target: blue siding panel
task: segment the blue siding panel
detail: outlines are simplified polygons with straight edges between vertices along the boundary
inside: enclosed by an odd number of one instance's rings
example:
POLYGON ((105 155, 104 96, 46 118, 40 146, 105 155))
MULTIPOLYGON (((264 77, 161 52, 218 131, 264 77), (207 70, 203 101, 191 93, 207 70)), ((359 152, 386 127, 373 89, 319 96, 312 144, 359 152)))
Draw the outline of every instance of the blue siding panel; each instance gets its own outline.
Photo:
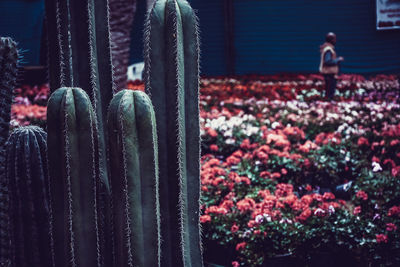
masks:
POLYGON ((341 70, 346 73, 361 73, 365 74, 383 72, 400 73, 400 31, 375 31, 375 0, 334 0, 314 1, 282 0, 278 1, 262 0, 234 0, 235 18, 235 32, 236 66, 237 74, 258 73, 264 74, 286 72, 317 72, 319 63, 319 46, 324 40, 324 35, 329 31, 335 32, 338 38, 337 53, 346 58, 341 70))
POLYGON ((40 47, 44 13, 44 0, 32 0, 28 1, 24 0, 0 0, 0 36, 7 36, 12 38, 18 43, 18 47, 21 52, 22 59, 21 63, 24 65, 39 65, 40 47))
POLYGON ((226 74, 226 66, 224 46, 223 1, 219 0, 192 0, 190 2, 193 8, 195 9, 200 20, 201 53, 201 75, 222 75, 226 74))

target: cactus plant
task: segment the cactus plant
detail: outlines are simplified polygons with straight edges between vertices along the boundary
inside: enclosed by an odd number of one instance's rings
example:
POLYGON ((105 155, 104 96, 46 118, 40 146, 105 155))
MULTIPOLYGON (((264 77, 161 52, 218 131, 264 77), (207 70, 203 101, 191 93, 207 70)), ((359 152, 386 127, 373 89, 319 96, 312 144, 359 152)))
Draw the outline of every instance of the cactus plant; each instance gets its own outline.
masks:
POLYGON ((89 266, 203 266, 202 259, 199 220, 200 168, 199 164, 200 148, 199 136, 198 77, 199 47, 196 16, 187 2, 182 0, 158 0, 147 18, 146 53, 147 91, 152 94, 160 143, 156 142, 154 121, 149 100, 143 94, 124 91, 115 95, 109 110, 109 128, 107 133, 104 128, 106 108, 115 89, 111 75, 112 71, 109 53, 109 41, 108 24, 100 20, 107 17, 107 1, 47 0, 46 5, 49 41, 50 80, 53 93, 48 104, 48 138, 51 193, 54 218, 53 222, 56 265, 89 266), (113 226, 109 228, 111 249, 105 249, 102 231, 104 225, 102 217, 113 217, 113 226), (101 207, 105 200, 100 194, 112 193, 111 205, 114 211, 108 215, 101 207), (159 209, 157 202, 157 150, 160 150, 159 209), (110 163, 106 159, 106 144, 110 145, 110 163), (64 86, 82 87, 87 94, 76 88, 53 89, 64 86), (108 174, 112 174, 112 184, 108 178, 108 174))
POLYGON ((157 125, 159 158, 160 182, 161 235, 163 240, 161 266, 202 266, 202 256, 199 220, 200 174, 200 167, 199 98, 199 41, 197 27, 197 18, 187 1, 181 0, 157 0, 146 18, 145 44, 145 85, 154 105, 157 125))
POLYGON ((47 116, 48 124, 48 153, 50 180, 50 188, 53 211, 53 220, 56 266, 102 266, 104 261, 99 228, 99 190, 100 186, 98 162, 96 158, 96 126, 94 112, 88 96, 81 88, 60 88, 53 93, 49 99, 47 116))
POLYGON ((49 78, 51 93, 61 87, 78 87, 83 89, 88 95, 91 101, 93 108, 98 131, 98 157, 100 161, 101 172, 100 176, 103 183, 108 190, 108 176, 106 150, 107 137, 104 128, 106 124, 107 108, 112 98, 115 88, 112 75, 113 71, 112 67, 110 49, 110 37, 108 21, 108 0, 95 1, 91 0, 45 0, 48 46, 49 78))
POLYGON ((10 38, 6 37, 0 37, 0 98, 0 264, 7 264, 10 259, 9 215, 8 213, 9 193, 8 183, 5 176, 5 160, 6 162, 5 146, 9 133, 10 116, 13 90, 15 88, 17 75, 18 52, 16 43, 10 38))
MULTIPOLYGON (((108 163, 106 154, 107 132, 105 128, 107 112, 107 108, 115 90, 112 73, 113 69, 111 62, 110 45, 110 37, 108 21, 108 0, 95 1, 91 0, 46 0, 45 4, 48 44, 48 55, 50 88, 52 92, 61 87, 78 87, 83 89, 87 94, 93 107, 93 114, 94 128, 98 129, 93 137, 97 175, 100 180, 100 185, 98 193, 99 216, 98 227, 101 251, 113 251, 112 233, 108 231, 111 223, 109 219, 110 208, 108 199, 110 192, 108 163)), ((111 263, 112 253, 106 253, 103 260, 106 265, 111 263)))
POLYGON ((108 128, 110 140, 110 147, 111 181, 113 197, 113 205, 118 208, 113 210, 116 245, 116 261, 114 266, 160 266, 159 208, 158 195, 158 173, 157 142, 154 112, 151 102, 147 95, 142 92, 137 91, 123 90, 116 94, 110 104, 108 116, 108 128))
POLYGON ((9 211, 10 217, 10 239, 11 257, 8 266, 22 267, 26 266, 41 267, 47 267, 54 266, 53 242, 50 225, 51 213, 49 200, 48 179, 46 152, 46 133, 39 127, 35 126, 19 127, 11 134, 7 144, 7 150, 6 179, 8 183, 10 191, 9 211))

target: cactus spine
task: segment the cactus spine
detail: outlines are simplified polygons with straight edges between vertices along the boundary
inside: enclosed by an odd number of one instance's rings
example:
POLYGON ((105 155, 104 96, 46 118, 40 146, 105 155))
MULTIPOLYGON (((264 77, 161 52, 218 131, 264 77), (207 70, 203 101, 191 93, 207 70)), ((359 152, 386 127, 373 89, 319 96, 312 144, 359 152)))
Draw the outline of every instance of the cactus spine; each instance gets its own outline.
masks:
POLYGON ((0 98, 0 264, 6 265, 10 260, 9 216, 8 212, 9 208, 9 191, 8 182, 5 176, 5 168, 6 156, 5 149, 6 141, 8 137, 13 89, 15 88, 17 75, 18 53, 16 43, 10 38, 0 37, 0 98))
POLYGON ((47 116, 48 124, 48 153, 51 191, 53 212, 55 252, 56 266, 102 266, 104 252, 100 245, 99 222, 99 184, 95 142, 96 130, 95 116, 89 98, 85 92, 78 88, 60 88, 54 92, 49 100, 47 116))
POLYGON ((154 112, 151 102, 147 95, 137 91, 123 90, 116 94, 110 104, 108 116, 108 126, 110 141, 111 181, 113 192, 113 203, 116 208, 113 212, 116 244, 116 261, 114 266, 160 266, 159 208, 158 195, 158 173, 157 142, 154 112))
POLYGON ((6 166, 7 178, 10 190, 10 205, 9 212, 10 216, 11 256, 10 266, 21 267, 47 267, 54 266, 53 241, 51 233, 50 223, 51 213, 49 200, 48 179, 46 152, 46 133, 40 128, 36 126, 27 126, 15 130, 11 135, 7 144, 7 162, 6 166))
POLYGON ((159 145, 161 232, 163 240, 161 266, 203 266, 202 257, 199 220, 200 174, 199 156, 200 158, 199 103, 199 41, 197 27, 197 18, 187 1, 181 0, 157 0, 149 13, 146 21, 145 44, 145 69, 146 89, 151 96, 155 108, 159 145))

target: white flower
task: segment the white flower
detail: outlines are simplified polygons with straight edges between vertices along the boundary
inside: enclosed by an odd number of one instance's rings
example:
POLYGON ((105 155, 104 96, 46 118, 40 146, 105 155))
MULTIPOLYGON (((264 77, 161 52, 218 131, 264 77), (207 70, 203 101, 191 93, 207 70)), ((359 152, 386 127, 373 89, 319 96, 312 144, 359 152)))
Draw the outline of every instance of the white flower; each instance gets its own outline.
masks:
POLYGON ((382 171, 382 168, 379 163, 375 162, 372 162, 373 172, 377 172, 382 171))
POLYGON ((268 221, 266 222, 271 222, 272 220, 271 216, 268 214, 263 214, 264 218, 268 221))
POLYGON ((255 218, 255 222, 258 224, 261 224, 264 220, 264 216, 259 214, 259 216, 258 214, 255 218))
POLYGON ((280 123, 276 121, 272 123, 271 128, 274 129, 280 125, 280 123))
POLYGON ((335 213, 335 209, 331 204, 328 209, 329 214, 331 215, 335 213))
POLYGON ((234 144, 235 143, 235 139, 231 138, 227 139, 226 138, 225 143, 229 145, 231 144, 234 144))

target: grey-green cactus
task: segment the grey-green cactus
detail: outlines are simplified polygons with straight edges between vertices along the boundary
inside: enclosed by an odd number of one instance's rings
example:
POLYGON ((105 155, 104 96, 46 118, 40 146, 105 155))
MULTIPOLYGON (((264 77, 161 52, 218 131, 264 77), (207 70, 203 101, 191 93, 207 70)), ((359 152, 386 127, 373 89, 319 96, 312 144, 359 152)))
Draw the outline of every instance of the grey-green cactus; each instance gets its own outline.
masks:
POLYGON ((8 183, 10 195, 8 212, 10 216, 10 223, 9 227, 10 239, 10 252, 9 264, 3 266, 22 267, 49 267, 54 266, 53 241, 51 233, 51 213, 49 200, 48 177, 46 151, 46 133, 40 128, 36 126, 26 126, 28 127, 17 128, 11 135, 7 143, 7 150, 6 179, 8 183))
MULTIPOLYGON (((52 92, 61 87, 78 87, 83 89, 87 94, 93 107, 93 114, 94 128, 98 129, 93 137, 97 177, 100 179, 98 194, 99 198, 98 223, 100 246, 100 251, 113 251, 112 233, 110 232, 110 208, 108 199, 110 194, 109 180, 108 176, 110 172, 107 160, 107 136, 106 125, 107 109, 115 90, 113 79, 113 68, 111 62, 109 25, 108 20, 108 0, 45 0, 48 47, 48 55, 50 88, 52 92)), ((102 261, 106 265, 111 263, 112 253, 104 253, 102 261)))
POLYGON ((107 252, 102 250, 100 233, 99 229, 100 225, 99 214, 100 214, 99 197, 100 184, 98 162, 96 158, 96 137, 97 132, 94 112, 88 96, 84 91, 78 88, 60 88, 53 93, 49 99, 47 115, 49 174, 50 172, 50 187, 53 216, 54 249, 55 253, 56 266, 104 266, 104 256, 107 252))
POLYGON ((115 241, 115 252, 116 258, 114 266, 160 266, 159 206, 158 197, 158 167, 157 142, 155 120, 153 107, 149 98, 144 92, 124 90, 115 95, 109 107, 108 119, 109 143, 111 171, 111 180, 114 210, 113 210, 115 241))
POLYGON ((199 220, 200 174, 200 165, 199 160, 200 152, 199 113, 199 42, 196 16, 187 1, 181 0, 157 0, 149 13, 146 21, 145 44, 145 84, 155 108, 158 138, 160 179, 160 196, 162 251, 161 266, 202 266, 202 257, 199 220))
POLYGON ((49 74, 50 88, 52 92, 61 87, 78 87, 83 89, 88 95, 92 104, 95 116, 95 120, 98 130, 98 157, 101 163, 100 165, 101 171, 100 176, 104 185, 108 188, 108 176, 106 150, 107 137, 106 131, 102 131, 106 124, 107 109, 115 90, 112 75, 113 71, 111 62, 110 45, 110 37, 108 21, 108 0, 45 0, 46 14, 46 20, 48 32, 48 50, 49 74))
POLYGON ((80 0, 46 0, 47 21, 49 28, 49 50, 50 82, 53 92, 48 105, 48 155, 50 167, 50 190, 52 198, 54 245, 56 266, 203 266, 199 222, 200 168, 199 164, 200 146, 198 94, 199 50, 196 16, 187 2, 182 0, 158 0, 147 18, 146 55, 147 92, 151 92, 155 109, 155 116, 149 99, 142 93, 125 91, 116 94, 110 105, 108 131, 104 130, 106 108, 115 89, 113 85, 109 46, 108 23, 103 23, 107 15, 107 1, 80 0), (74 88, 53 89, 64 86, 83 88, 87 95, 82 90, 74 88), (105 204, 105 198, 111 192, 110 205, 105 204), (109 144, 109 161, 106 160, 106 144, 109 144), (157 150, 160 151, 158 180, 157 150), (110 238, 106 240, 104 233, 105 225, 110 238), (156 135, 154 119, 159 127, 156 135), (109 174, 113 180, 109 184, 109 174), (157 134, 160 141, 157 145, 157 134))
POLYGON ((16 85, 18 57, 18 52, 16 43, 11 38, 5 37, 0 37, 0 116, 0 264, 6 265, 10 258, 10 247, 9 224, 9 216, 8 212, 9 206, 9 192, 8 183, 5 176, 5 163, 6 159, 5 146, 9 133, 11 107, 13 91, 16 85))

